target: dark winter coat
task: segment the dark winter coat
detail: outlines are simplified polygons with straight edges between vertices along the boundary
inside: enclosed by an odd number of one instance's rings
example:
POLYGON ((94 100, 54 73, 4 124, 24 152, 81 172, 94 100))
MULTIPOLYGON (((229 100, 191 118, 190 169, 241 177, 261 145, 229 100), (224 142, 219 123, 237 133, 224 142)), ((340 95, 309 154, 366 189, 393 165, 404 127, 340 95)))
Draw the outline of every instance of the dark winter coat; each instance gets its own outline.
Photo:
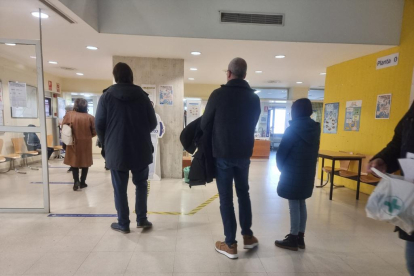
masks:
MULTIPOLYGON (((410 109, 401 120, 396 127, 394 132, 394 136, 391 142, 381 151, 376 155, 375 155, 373 159, 380 158, 387 164, 387 172, 392 173, 400 169, 398 158, 406 158, 407 152, 414 153, 414 102, 410 108, 410 109)), ((400 238, 409 241, 414 242, 414 235, 409 235, 405 232, 397 227, 397 231, 399 231, 400 238)))
POLYGON ((153 148, 151 140, 150 133, 156 128, 157 122, 154 109, 147 94, 138 86, 131 84, 122 83, 111 86, 100 98, 96 114, 96 128, 99 139, 105 149, 106 167, 110 169, 123 171, 141 169, 153 162, 153 148))
POLYGON ((212 140, 211 133, 203 133, 201 130, 200 125, 202 117, 201 117, 189 124, 182 132, 180 136, 180 140, 185 150, 193 155, 193 159, 191 164, 189 176, 189 181, 190 186, 201 185, 212 182, 215 177, 215 160, 212 154, 212 140))
POLYGON ((278 169, 280 170, 281 174, 277 190, 279 196, 291 200, 302 200, 311 197, 315 181, 316 167, 320 141, 320 124, 316 122, 309 117, 301 117, 294 120, 290 121, 290 125, 286 130, 283 136, 276 156, 278 169))
POLYGON ((213 157, 218 158, 250 158, 253 152, 255 128, 261 112, 260 101, 259 97, 254 92, 255 90, 250 88, 249 84, 245 80, 239 79, 233 79, 213 92, 210 97, 201 121, 201 128, 203 132, 212 132, 213 157))

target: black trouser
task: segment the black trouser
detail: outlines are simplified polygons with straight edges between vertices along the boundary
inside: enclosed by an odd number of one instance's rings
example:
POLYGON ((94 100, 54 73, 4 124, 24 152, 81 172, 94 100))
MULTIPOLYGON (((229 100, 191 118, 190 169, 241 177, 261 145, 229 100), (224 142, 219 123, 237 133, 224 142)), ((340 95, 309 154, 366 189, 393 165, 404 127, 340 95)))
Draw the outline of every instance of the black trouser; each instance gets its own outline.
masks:
POLYGON ((72 167, 72 170, 73 178, 75 182, 79 182, 83 184, 85 184, 86 178, 87 178, 88 170, 90 168, 82 168, 81 179, 79 179, 79 168, 72 167))

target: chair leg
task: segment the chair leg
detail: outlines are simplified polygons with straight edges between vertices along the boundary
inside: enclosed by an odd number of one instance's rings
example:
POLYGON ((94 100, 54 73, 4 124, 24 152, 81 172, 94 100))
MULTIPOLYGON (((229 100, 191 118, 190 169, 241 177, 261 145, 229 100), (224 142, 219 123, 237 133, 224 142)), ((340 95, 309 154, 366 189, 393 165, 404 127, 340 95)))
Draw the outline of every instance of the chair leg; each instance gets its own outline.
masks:
MULTIPOLYGON (((25 172, 23 172, 17 169, 17 167, 15 165, 15 161, 13 158, 12 161, 13 166, 11 167, 13 167, 15 172, 21 174, 28 174, 25 172)), ((24 157, 22 161, 24 162, 24 157)))
POLYGON ((325 183, 321 185, 317 185, 316 188, 322 188, 326 186, 329 182, 331 175, 332 174, 328 172, 327 175, 328 175, 327 179, 325 183))

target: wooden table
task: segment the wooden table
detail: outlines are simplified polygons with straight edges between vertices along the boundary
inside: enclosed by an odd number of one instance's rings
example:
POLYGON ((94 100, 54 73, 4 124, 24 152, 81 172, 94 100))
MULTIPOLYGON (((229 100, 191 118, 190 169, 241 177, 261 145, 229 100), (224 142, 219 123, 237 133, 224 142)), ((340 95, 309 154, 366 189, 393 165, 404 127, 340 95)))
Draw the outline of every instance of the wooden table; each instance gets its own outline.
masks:
POLYGON ((360 183, 361 171, 362 159, 366 156, 359 155, 355 155, 346 153, 331 151, 324 150, 320 150, 318 156, 320 158, 322 158, 321 175, 321 186, 323 183, 323 170, 325 158, 326 159, 332 160, 332 170, 330 182, 330 195, 329 199, 332 200, 333 192, 334 181, 335 169, 335 161, 345 160, 358 161, 358 169, 357 186, 356 199, 359 200, 360 183))

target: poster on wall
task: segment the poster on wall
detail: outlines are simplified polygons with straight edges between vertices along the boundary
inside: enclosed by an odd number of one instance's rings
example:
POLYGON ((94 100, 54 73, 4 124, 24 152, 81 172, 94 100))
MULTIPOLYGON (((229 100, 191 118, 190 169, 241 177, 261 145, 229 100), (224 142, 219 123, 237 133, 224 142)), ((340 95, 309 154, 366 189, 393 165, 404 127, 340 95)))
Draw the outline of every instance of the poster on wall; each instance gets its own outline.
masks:
POLYGON ((201 100, 187 100, 187 125, 199 118, 201 115, 201 100))
POLYGON ((160 85, 159 88, 159 93, 160 105, 171 106, 173 106, 173 86, 171 85, 160 85))
POLYGON ((149 99, 154 103, 155 106, 156 102, 156 85, 148 84, 142 84, 141 87, 148 95, 149 99))
POLYGON ((346 131, 359 131, 360 127, 361 112, 362 104, 362 100, 358 100, 356 101, 348 101, 346 104, 346 111, 344 129, 346 131))
POLYGON ((329 103, 325 104, 325 109, 323 127, 323 133, 333 134, 337 134, 338 125, 339 107, 339 103, 329 103))
POLYGON ((392 94, 384 94, 382 95, 378 95, 377 98, 376 108, 375 117, 377 119, 388 119, 390 118, 390 114, 391 102, 392 94))
POLYGON ((11 107, 27 107, 27 98, 26 83, 10 82, 9 83, 9 91, 10 103, 11 107))

